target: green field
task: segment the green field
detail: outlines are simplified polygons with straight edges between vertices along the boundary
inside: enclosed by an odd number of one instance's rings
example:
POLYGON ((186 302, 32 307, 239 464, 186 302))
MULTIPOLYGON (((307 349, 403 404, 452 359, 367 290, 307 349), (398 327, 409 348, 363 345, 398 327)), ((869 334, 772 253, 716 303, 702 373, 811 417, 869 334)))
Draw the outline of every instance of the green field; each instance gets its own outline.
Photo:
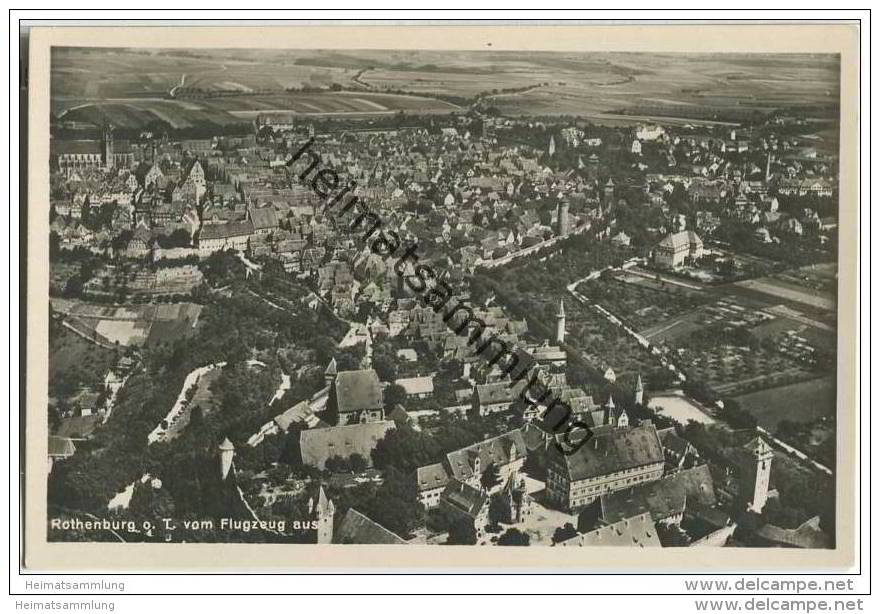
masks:
POLYGON ((119 127, 137 128, 158 120, 168 123, 172 128, 185 128, 202 123, 222 125, 250 121, 260 112, 279 111, 310 116, 359 115, 381 115, 400 111, 418 113, 447 113, 459 110, 457 105, 429 96, 401 95, 371 90, 353 80, 358 74, 358 69, 297 63, 308 59, 284 52, 262 51, 211 52, 210 56, 188 51, 92 50, 61 48, 53 51, 51 81, 51 111, 60 120, 85 124, 100 124, 106 120, 119 127), (361 91, 318 92, 333 83, 355 88, 361 91), (292 89, 310 88, 306 91, 289 91, 292 89))
POLYGON ((828 376, 808 381, 759 391, 735 397, 738 402, 755 416, 761 426, 773 431, 780 420, 787 420, 799 422, 807 422, 822 416, 834 416, 836 408, 836 383, 834 377, 828 376))
MULTIPOLYGON (((732 54, 728 55, 611 53, 533 53, 473 52, 440 53, 416 52, 403 59, 398 57, 391 67, 380 66, 362 73, 360 81, 375 87, 388 87, 428 93, 449 93, 466 96, 488 91, 514 88, 526 90, 521 92, 497 92, 490 96, 491 103, 507 114, 573 114, 611 119, 614 111, 625 110, 629 114, 711 120, 722 119, 725 111, 768 110, 782 106, 836 103, 839 93, 836 58, 829 56, 732 54)), ((375 53, 371 58, 374 66, 384 59, 375 53)))
POLYGON ((314 115, 357 114, 367 115, 394 112, 449 113, 482 95, 484 102, 509 115, 578 115, 606 123, 636 123, 662 117, 667 123, 736 122, 753 111, 767 111, 782 107, 815 108, 839 103, 838 60, 836 56, 719 54, 576 53, 470 51, 448 52, 410 51, 359 51, 350 53, 298 50, 189 50, 57 48, 53 49, 51 78, 52 114, 65 120, 92 123, 105 113, 114 124, 134 127, 159 118, 178 128, 206 121, 223 125, 267 109, 314 115), (334 84, 341 86, 346 92, 318 92, 334 84))
POLYGON ((202 99, 164 99, 151 97, 135 99, 83 102, 75 99, 68 100, 69 106, 59 110, 59 118, 65 121, 98 125, 105 118, 115 126, 136 128, 157 120, 165 122, 174 128, 186 128, 199 123, 211 123, 222 125, 252 121, 257 115, 268 111, 281 112, 310 117, 339 116, 371 116, 395 113, 401 111, 412 113, 447 113, 459 110, 457 106, 438 99, 413 96, 351 92, 333 92, 329 93, 296 93, 254 94, 202 99))
POLYGON ((101 382, 109 368, 115 364, 117 358, 114 352, 100 347, 64 327, 54 320, 50 328, 49 345, 48 375, 50 395, 70 393, 81 386, 94 386, 101 382))

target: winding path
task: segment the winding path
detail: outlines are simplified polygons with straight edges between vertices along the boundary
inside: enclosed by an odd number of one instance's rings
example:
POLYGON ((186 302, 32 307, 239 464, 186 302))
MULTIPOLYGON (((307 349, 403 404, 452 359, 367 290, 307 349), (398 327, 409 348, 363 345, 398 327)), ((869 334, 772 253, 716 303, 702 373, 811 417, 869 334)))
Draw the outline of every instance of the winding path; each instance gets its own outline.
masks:
POLYGON ((224 367, 227 362, 220 362, 197 368, 190 372, 185 379, 181 390, 175 403, 164 419, 167 427, 163 429, 161 421, 147 437, 148 444, 152 444, 159 441, 165 441, 172 425, 181 418, 188 405, 186 401, 186 394, 189 389, 197 383, 202 376, 215 369, 224 367))
POLYGON ((172 98, 175 98, 177 90, 185 85, 186 73, 182 73, 180 83, 172 88, 169 92, 169 96, 172 98))

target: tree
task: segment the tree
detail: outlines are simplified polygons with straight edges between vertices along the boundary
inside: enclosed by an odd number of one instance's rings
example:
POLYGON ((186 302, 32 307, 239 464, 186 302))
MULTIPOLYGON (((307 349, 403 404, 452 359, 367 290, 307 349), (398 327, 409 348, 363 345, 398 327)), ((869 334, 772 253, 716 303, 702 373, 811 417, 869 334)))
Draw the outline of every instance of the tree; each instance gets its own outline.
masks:
POLYGON ((499 493, 497 493, 491 497, 489 504, 489 519, 491 524, 495 527, 500 523, 512 523, 511 511, 509 502, 505 496, 499 493))
POLYGON ((365 502, 358 502, 358 509, 378 523, 404 538, 423 522, 424 514, 424 509, 418 498, 417 485, 415 472, 401 472, 394 467, 390 467, 385 471, 384 482, 375 491, 373 496, 365 502))
POLYGON ((732 399, 724 399, 724 407, 720 414, 725 421, 735 428, 744 429, 755 429, 757 426, 757 419, 747 410, 742 408, 736 400, 732 399))
POLYGON ((490 463, 489 465, 483 473, 481 477, 481 486, 488 491, 498 485, 501 481, 499 468, 494 463, 490 463))
POLYGON ((794 506, 790 504, 784 505, 778 498, 768 499, 761 516, 769 523, 782 528, 790 529, 794 529, 798 527, 809 517, 806 511, 799 507, 794 506))
POLYGON ((576 537, 578 533, 572 523, 565 523, 562 527, 558 527, 554 532, 552 539, 554 544, 576 537))
POLYGON ((349 456, 348 461, 349 466, 350 470, 354 473, 360 473, 366 470, 368 466, 367 460, 361 455, 357 453, 354 453, 349 456))
POLYGON ((375 347, 374 349, 372 365, 377 374, 382 381, 393 382, 397 377, 397 368, 396 361, 388 354, 383 352, 377 353, 375 347))
POLYGON ((439 507, 429 509, 426 520, 426 525, 429 530, 435 533, 442 533, 448 531, 452 523, 452 519, 447 511, 439 507))
MULTIPOLYGON (((340 371, 355 370, 360 368, 361 359, 363 354, 363 343, 358 345, 338 350, 334 354, 337 364, 337 369, 340 371)), ((328 347, 332 347, 336 344, 334 343, 328 347)))
POLYGON ((300 444, 300 436, 303 429, 300 424, 294 423, 284 437, 279 461, 297 467, 302 466, 302 458, 300 444))
POLYGON ((515 528, 510 528, 499 538, 497 544, 500 546, 528 546, 530 542, 530 538, 528 534, 522 532, 515 528))
POLYGON ((335 455, 327 459, 325 463, 325 470, 336 473, 346 472, 350 471, 350 467, 348 459, 335 455))
POLYGON ((154 489, 149 481, 146 483, 136 482, 128 509, 129 513, 133 515, 152 519, 173 516, 175 507, 173 499, 167 491, 160 489, 154 489))
POLYGON ((386 410, 391 410, 399 404, 403 404, 406 400, 407 396, 406 390, 401 386, 397 384, 391 384, 384 389, 384 406, 386 410))
POLYGON ((602 514, 601 509, 601 502, 599 498, 597 498, 583 509, 578 516, 578 523, 577 530, 580 532, 589 532, 597 527, 602 514))
POLYGON ((388 468, 394 468, 409 472, 413 472, 419 467, 438 462, 442 457, 442 452, 435 437, 431 437, 408 426, 395 429, 390 429, 377 444, 371 455, 374 467, 384 470, 388 468))
POLYGON ((476 545, 476 532, 474 528, 473 523, 470 519, 462 517, 452 522, 449 528, 449 533, 447 541, 447 545, 476 545))
POLYGON ((542 481, 546 480, 547 476, 546 455, 539 450, 530 451, 526 458, 523 467, 524 472, 531 477, 542 481))
POLYGON ((161 248, 165 249, 179 247, 189 247, 191 244, 191 238, 190 233, 183 228, 174 230, 170 235, 161 234, 156 238, 161 248))
POLYGON ((61 421, 61 417, 59 409, 56 405, 50 404, 48 407, 48 416, 49 432, 53 433, 57 431, 60 425, 61 421))

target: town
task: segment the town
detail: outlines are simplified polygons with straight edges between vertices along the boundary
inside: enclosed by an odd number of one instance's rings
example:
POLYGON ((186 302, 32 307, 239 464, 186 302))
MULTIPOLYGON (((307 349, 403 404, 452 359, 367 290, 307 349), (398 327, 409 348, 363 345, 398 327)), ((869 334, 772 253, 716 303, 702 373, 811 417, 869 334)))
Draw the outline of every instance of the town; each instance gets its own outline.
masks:
POLYGON ((401 112, 334 119, 266 109, 250 121, 215 131, 116 126, 107 118, 88 127, 57 119, 51 144, 50 241, 49 488, 50 540, 591 547, 834 547, 836 313, 838 162, 827 119, 790 108, 755 114, 735 122, 640 119, 609 124, 576 117, 506 116, 481 97, 453 113, 401 112), (152 529, 60 531, 59 518, 152 519, 152 529), (503 360, 475 346, 481 336, 508 349, 503 360), (554 407, 585 429, 562 433, 554 407), (444 303, 460 306, 453 315, 436 308, 441 288, 444 303), (346 216, 341 191, 359 202, 346 216), (418 245, 418 257, 400 258, 410 245, 418 245))

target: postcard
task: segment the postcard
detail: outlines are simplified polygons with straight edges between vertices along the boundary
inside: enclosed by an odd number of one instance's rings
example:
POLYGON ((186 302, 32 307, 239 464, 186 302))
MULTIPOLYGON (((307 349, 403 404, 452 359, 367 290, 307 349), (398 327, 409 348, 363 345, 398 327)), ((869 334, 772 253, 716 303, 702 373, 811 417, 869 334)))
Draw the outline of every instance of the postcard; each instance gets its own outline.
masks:
POLYGON ((859 65, 857 26, 842 24, 489 24, 456 24, 35 28, 30 41, 25 565, 32 569, 146 569, 515 568, 579 570, 841 568, 853 563, 859 540, 856 512, 859 408, 856 375, 859 65))

